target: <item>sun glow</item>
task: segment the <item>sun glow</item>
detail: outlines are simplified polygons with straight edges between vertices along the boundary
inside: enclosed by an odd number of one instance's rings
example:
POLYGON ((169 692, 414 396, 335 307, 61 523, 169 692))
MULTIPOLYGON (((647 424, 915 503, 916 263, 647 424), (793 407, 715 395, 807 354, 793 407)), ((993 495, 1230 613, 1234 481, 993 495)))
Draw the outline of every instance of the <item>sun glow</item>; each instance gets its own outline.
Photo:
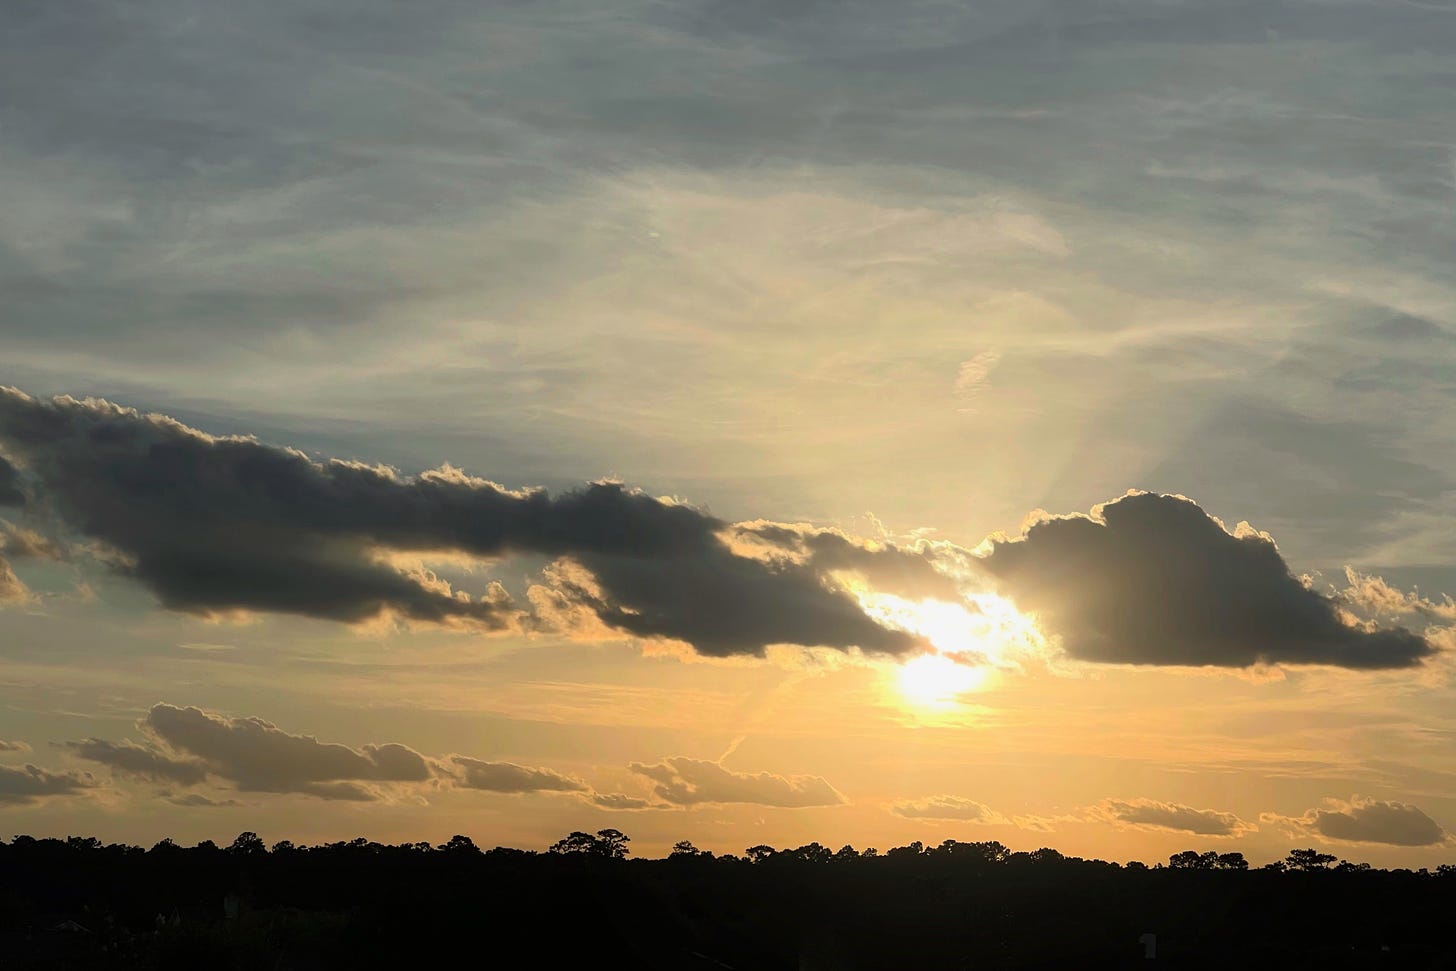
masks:
POLYGON ((993 594, 968 594, 962 603, 939 600, 917 601, 868 590, 858 590, 855 594, 865 612, 879 623, 923 637, 934 650, 897 665, 892 675, 895 687, 904 702, 920 708, 945 708, 955 705, 960 697, 986 687, 997 670, 1019 668, 1016 658, 1036 650, 1043 641, 1034 624, 1005 599, 993 594))
POLYGON ((981 688, 989 678, 990 668, 983 666, 973 666, 956 660, 951 656, 937 653, 922 655, 900 665, 896 680, 899 692, 908 701, 920 707, 940 708, 953 705, 958 697, 981 688))

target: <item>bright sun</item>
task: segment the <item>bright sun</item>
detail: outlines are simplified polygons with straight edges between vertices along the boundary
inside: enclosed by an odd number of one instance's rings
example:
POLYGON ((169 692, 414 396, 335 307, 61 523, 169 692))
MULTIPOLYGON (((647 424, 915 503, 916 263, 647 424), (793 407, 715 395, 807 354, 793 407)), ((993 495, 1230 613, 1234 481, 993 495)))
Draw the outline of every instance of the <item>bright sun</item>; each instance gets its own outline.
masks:
POLYGON ((957 697, 980 688, 988 678, 988 669, 983 666, 973 666, 960 662, 945 654, 926 654, 899 665, 897 680, 898 689, 907 701, 919 706, 933 708, 946 707, 955 703, 957 697))
POLYGON ((956 704, 959 697, 984 687, 997 667, 1016 666, 1007 655, 1023 650, 1037 638, 1034 626, 1009 601, 991 594, 969 595, 965 604, 938 600, 916 601, 863 589, 855 593, 866 613, 883 624, 921 636, 936 650, 895 666, 894 683, 904 703, 923 708, 947 708, 956 704))

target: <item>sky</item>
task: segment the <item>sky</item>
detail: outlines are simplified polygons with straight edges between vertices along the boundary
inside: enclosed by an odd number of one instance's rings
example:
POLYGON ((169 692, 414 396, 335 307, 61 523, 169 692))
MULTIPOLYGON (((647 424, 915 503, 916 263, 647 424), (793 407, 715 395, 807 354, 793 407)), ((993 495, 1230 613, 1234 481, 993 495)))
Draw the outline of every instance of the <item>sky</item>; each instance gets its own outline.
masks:
POLYGON ((622 829, 644 857, 686 838, 706 849, 987 840, 1123 861, 1211 848, 1265 862, 1303 845, 1388 867, 1456 863, 1456 730, 1450 673, 1456 644, 1456 457, 1449 425, 1456 364, 1456 5, 1446 0, 1007 0, 412 3, 133 1, 3 5, 0 27, 0 836, 85 834, 119 842, 380 839, 543 848, 572 830, 622 829))

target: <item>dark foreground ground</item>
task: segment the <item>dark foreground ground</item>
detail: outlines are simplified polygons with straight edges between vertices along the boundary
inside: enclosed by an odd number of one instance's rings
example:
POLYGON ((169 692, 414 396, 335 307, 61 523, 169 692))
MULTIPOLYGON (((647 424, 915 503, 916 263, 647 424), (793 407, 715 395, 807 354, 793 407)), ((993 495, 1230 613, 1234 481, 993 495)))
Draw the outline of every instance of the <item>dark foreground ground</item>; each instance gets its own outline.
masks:
POLYGON ((612 858, 626 843, 583 835, 567 852, 480 851, 461 836, 441 847, 353 842, 304 849, 282 844, 270 851, 248 833, 228 848, 103 846, 94 840, 16 840, 0 846, 0 968, 312 969, 325 968, 961 969, 966 968, 1456 968, 1456 874, 1335 868, 1331 858, 1291 854, 1292 867, 1247 870, 1238 855, 1180 854, 1169 866, 1150 869, 1066 858, 1050 850, 1012 854, 996 843, 953 843, 927 850, 917 844, 874 856, 811 846, 782 852, 758 846, 743 858, 681 852, 661 861, 612 858))

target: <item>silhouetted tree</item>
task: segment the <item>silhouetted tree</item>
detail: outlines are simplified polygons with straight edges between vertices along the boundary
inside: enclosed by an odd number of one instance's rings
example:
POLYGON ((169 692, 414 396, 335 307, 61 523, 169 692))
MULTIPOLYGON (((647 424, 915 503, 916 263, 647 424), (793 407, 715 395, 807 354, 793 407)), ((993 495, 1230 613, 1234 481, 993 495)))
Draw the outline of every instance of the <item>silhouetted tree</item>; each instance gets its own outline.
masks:
POLYGON ((776 855, 778 851, 774 848, 765 844, 759 844, 745 849, 745 857, 751 862, 757 864, 764 862, 776 855))
POLYGON ((1158 961, 1185 968, 1261 967, 1272 962, 1283 968, 1456 967, 1456 945, 1445 931, 1447 915, 1456 909, 1456 865, 1385 871, 1304 849, 1255 874, 1241 854, 1185 851, 1154 868, 1077 859, 1046 849, 1011 854, 1000 843, 945 841, 929 852, 918 844, 897 848, 895 861, 845 846, 834 852, 818 842, 779 852, 766 844, 748 848, 746 858, 706 854, 685 840, 673 847, 672 859, 593 865, 626 855, 626 834, 605 830, 568 836, 555 850, 581 855, 573 861, 501 846, 482 853, 463 835, 436 848, 427 843, 380 844, 362 837, 301 848, 283 840, 265 853, 247 832, 224 851, 208 841, 187 849, 165 839, 149 850, 96 840, 16 837, 0 845, 0 958, 4 967, 51 969, 440 966, 451 962, 452 928, 470 926, 489 939, 521 936, 551 941, 550 966, 681 967, 696 967, 783 968, 799 966, 805 947, 835 941, 829 967, 850 956, 861 971, 964 967, 1084 968, 1142 966, 1139 933, 1158 932, 1158 961), (58 937, 47 930, 73 922, 87 930, 58 937), (1304 878, 1305 868, 1326 871, 1320 878, 1304 878))
POLYGON ((617 829, 609 828, 598 831, 596 835, 576 830, 547 849, 554 854, 582 854, 614 859, 624 859, 630 852, 626 845, 631 839, 617 829))
POLYGON ((1336 861, 1337 857, 1331 854, 1321 853, 1312 848, 1291 850, 1284 861, 1288 869, 1300 871, 1311 871, 1324 870, 1336 861))
POLYGON ((974 842, 963 842, 951 839, 947 839, 931 852, 936 855, 950 858, 959 862, 967 862, 979 864, 992 864, 1005 862, 1010 855, 1010 850, 998 841, 974 842))
POLYGON ((439 847, 440 851, 460 855, 480 853, 479 849, 470 837, 458 834, 453 836, 445 843, 439 847))
POLYGON ((893 859, 903 859, 909 857, 917 857, 924 853, 924 847, 921 841, 917 840, 905 846, 892 848, 887 852, 886 857, 893 859))
POLYGON ((591 853, 595 850, 596 839, 592 834, 581 831, 573 831, 567 836, 555 842, 548 848, 548 852, 554 854, 591 853))
POLYGON ((249 831, 239 834, 228 849, 231 854, 242 856, 249 856, 267 853, 267 848, 263 840, 254 832, 249 831))
POLYGON ((602 856, 614 859, 621 859, 627 857, 630 852, 627 846, 630 838, 617 829, 608 828, 597 831, 597 853, 602 856))
POLYGON ((833 855, 832 851, 817 842, 810 843, 790 850, 784 850, 779 856, 799 862, 818 864, 827 863, 833 855))

